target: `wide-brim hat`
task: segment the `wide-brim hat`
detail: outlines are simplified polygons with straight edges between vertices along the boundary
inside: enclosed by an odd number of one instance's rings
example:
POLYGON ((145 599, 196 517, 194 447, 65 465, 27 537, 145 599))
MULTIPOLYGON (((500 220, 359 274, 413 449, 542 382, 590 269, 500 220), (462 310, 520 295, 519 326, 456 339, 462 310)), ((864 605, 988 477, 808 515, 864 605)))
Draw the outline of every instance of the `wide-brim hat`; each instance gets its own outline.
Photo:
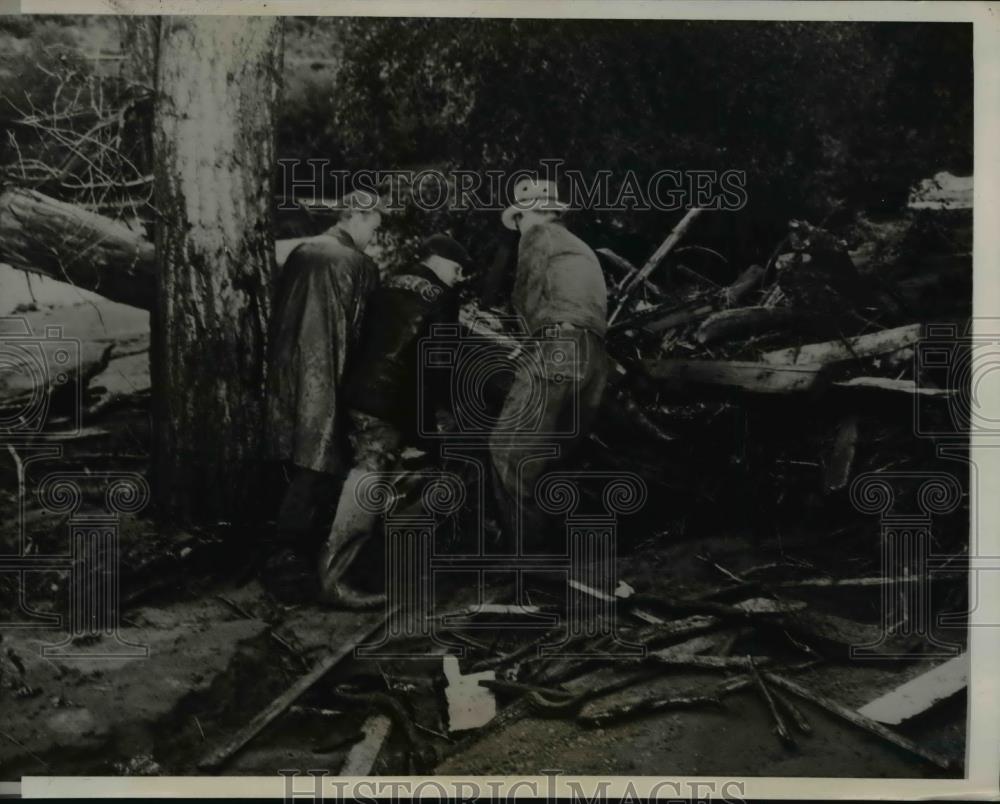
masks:
POLYGON ((502 222, 505 227, 512 230, 516 230, 515 215, 529 210, 542 211, 551 211, 562 213, 569 209, 570 205, 558 199, 558 189, 554 182, 526 178, 517 182, 514 188, 513 197, 513 203, 504 210, 501 217, 502 222))

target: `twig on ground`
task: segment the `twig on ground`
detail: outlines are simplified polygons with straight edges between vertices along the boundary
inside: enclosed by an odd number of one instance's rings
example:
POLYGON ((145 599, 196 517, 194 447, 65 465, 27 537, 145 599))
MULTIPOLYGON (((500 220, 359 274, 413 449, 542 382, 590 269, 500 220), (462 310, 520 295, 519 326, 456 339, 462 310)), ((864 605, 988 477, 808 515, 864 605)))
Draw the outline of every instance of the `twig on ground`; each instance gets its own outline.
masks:
POLYGON ((771 693, 760 674, 751 655, 747 653, 746 660, 750 674, 755 686, 768 708, 775 725, 775 730, 779 737, 786 745, 794 746, 795 742, 771 693))

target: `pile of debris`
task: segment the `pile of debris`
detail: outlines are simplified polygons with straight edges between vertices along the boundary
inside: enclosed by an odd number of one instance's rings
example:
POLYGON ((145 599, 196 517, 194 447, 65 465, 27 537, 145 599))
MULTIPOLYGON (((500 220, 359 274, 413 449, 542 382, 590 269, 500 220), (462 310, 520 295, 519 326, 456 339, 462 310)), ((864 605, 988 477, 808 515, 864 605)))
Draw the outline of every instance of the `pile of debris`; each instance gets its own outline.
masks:
MULTIPOLYGON (((615 609, 604 633, 560 642, 559 628, 542 628, 532 623, 548 606, 478 603, 436 615, 432 637, 394 639, 390 656, 377 662, 351 658, 352 649, 369 635, 380 636, 386 623, 366 621, 351 640, 314 663, 257 715, 194 758, 200 771, 224 771, 251 742, 267 741, 274 722, 312 713, 336 730, 336 740, 324 739, 324 751, 335 741, 343 775, 470 772, 462 756, 482 743, 498 739, 521 720, 563 720, 601 739, 607 729, 670 711, 693 710, 726 714, 725 700, 741 692, 759 696, 779 745, 790 751, 809 750, 815 726, 828 730, 831 719, 880 739, 931 775, 955 774, 962 766, 962 746, 939 747, 907 732, 906 725, 966 689, 969 657, 964 652, 947 661, 912 653, 920 638, 884 635, 879 627, 820 612, 796 597, 811 590, 850 595, 886 584, 885 578, 765 580, 776 575, 759 570, 754 581, 746 577, 699 595, 669 599, 636 594, 624 583, 613 601, 615 609), (852 650, 866 644, 897 655, 890 672, 876 670, 861 688, 861 700, 845 702, 826 692, 837 673, 851 672, 852 650), (450 645, 464 656, 447 655, 450 645)), ((603 598, 602 592, 575 582, 573 591, 583 599, 603 598)), ((864 672, 872 673, 870 657, 864 672)))
MULTIPOLYGON (((925 467, 935 442, 925 434, 960 434, 954 421, 968 405, 967 375, 952 368, 961 364, 962 337, 971 307, 971 285, 952 279, 953 301, 943 319, 923 319, 905 294, 883 278, 900 276, 898 263, 872 259, 870 239, 861 241, 867 272, 858 271, 846 240, 804 221, 791 221, 788 232, 763 265, 750 265, 725 286, 687 264, 689 254, 725 259, 710 248, 677 245, 694 230, 702 209, 690 211, 640 270, 610 249, 597 248, 610 288, 608 347, 617 365, 588 453, 587 464, 640 472, 662 505, 648 513, 659 522, 678 501, 690 517, 693 501, 713 510, 736 508, 761 533, 774 532, 777 498, 794 505, 788 515, 825 514, 823 498, 834 494, 836 508, 853 478, 865 471, 925 467), (947 360, 921 360, 921 348, 949 352, 947 360)), ((467 306, 462 321, 473 335, 504 338, 500 311, 467 306)), ((953 244, 949 254, 935 256, 936 270, 962 276, 970 268, 962 246, 953 244)), ((909 228, 893 232, 897 244, 927 222, 919 212, 909 228)), ((917 270, 905 254, 898 255, 911 271, 917 270)), ((503 387, 497 387, 493 399, 503 399, 503 387)), ((871 224, 864 233, 878 240, 871 224)), ((512 338, 509 353, 519 352, 512 338)))

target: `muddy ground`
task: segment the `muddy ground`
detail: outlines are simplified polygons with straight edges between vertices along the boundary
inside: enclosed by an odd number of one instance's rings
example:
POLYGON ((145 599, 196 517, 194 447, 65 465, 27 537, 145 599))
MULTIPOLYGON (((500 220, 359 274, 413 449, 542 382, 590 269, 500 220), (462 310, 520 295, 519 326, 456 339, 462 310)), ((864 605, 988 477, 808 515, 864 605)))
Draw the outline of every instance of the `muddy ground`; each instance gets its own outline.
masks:
MULTIPOLYGON (((17 779, 23 774, 198 773, 198 761, 280 693, 332 647, 356 632, 363 616, 302 607, 288 610, 275 604, 255 582, 165 591, 154 603, 127 610, 119 637, 129 644, 149 647, 148 659, 64 659, 39 657, 39 648, 58 641, 56 631, 5 630, 5 682, 15 661, 24 668, 21 688, 3 688, 5 713, 0 758, 5 779, 17 779)), ((659 713, 600 728, 584 728, 572 720, 527 717, 479 740, 452 734, 449 740, 422 734, 442 757, 435 773, 507 774, 557 769, 578 774, 935 777, 948 774, 808 704, 801 705, 814 730, 789 749, 775 736, 770 714, 758 695, 748 690, 727 696, 721 705, 659 713)), ((448 736, 441 658, 387 661, 348 660, 221 769, 224 773, 269 775, 282 768, 325 768, 336 775, 368 711, 338 701, 332 687, 347 682, 369 689, 395 689, 418 724, 448 736)), ((800 682, 855 709, 943 660, 927 660, 835 663, 801 674, 800 682)), ((953 773, 961 775, 966 713, 962 694, 906 724, 901 733, 960 762, 953 773)), ((589 705, 600 709, 659 691, 668 695, 709 690, 720 680, 717 672, 673 671, 589 705)), ((396 732, 373 769, 375 773, 407 773, 404 738, 396 732)), ((718 561, 748 555, 739 540, 729 540, 729 551, 715 550, 718 561)), ((751 637, 738 647, 761 656, 775 652, 751 637)), ((624 666, 616 661, 596 672, 601 679, 622 672, 624 666)), ((474 640, 489 643, 488 629, 464 632, 474 640)), ((622 630, 623 640, 636 633, 630 625, 622 630)))
MULTIPOLYGON (((378 617, 278 605, 235 559, 223 582, 211 577, 196 555, 213 544, 189 539, 194 547, 167 572, 168 582, 125 610, 118 636, 126 645, 148 647, 148 658, 91 659, 42 657, 40 648, 60 642, 58 629, 5 629, 2 643, 4 720, 0 757, 4 778, 15 779, 24 774, 199 774, 198 762, 330 651, 378 617), (194 558, 190 573, 178 573, 178 566, 194 558)), ((775 735, 771 716, 760 697, 750 690, 730 694, 719 704, 642 716, 599 728, 588 728, 570 719, 528 716, 483 737, 449 731, 441 657, 421 659, 347 660, 220 769, 222 773, 268 775, 282 768, 324 768, 336 775, 371 709, 339 699, 334 688, 346 683, 358 690, 389 692, 401 700, 437 759, 426 771, 475 774, 534 773, 554 769, 577 774, 935 777, 961 774, 966 715, 964 694, 955 696, 901 727, 899 732, 957 761, 954 770, 945 772, 806 703, 799 704, 814 729, 788 748, 775 735)), ((747 536, 712 536, 622 558, 620 574, 642 594, 671 586, 688 594, 726 584, 714 563, 737 575, 769 562, 792 566, 815 562, 818 534, 802 533, 771 544, 754 544, 747 536)), ((855 662, 836 656, 829 663, 798 675, 801 683, 855 709, 940 662, 940 658, 855 662)), ((584 714, 651 695, 701 694, 720 683, 719 671, 665 670, 656 678, 585 705, 584 714)), ((742 632, 742 626, 709 630, 707 654, 772 656, 789 663, 803 658, 783 639, 742 632)), ((877 623, 879 590, 848 590, 796 590, 794 596, 812 609, 877 623)), ((538 638, 540 631, 498 631, 486 625, 445 636, 478 643, 460 663, 467 672, 474 661, 538 638)), ((372 771, 392 775, 414 771, 403 730, 395 729, 372 771)), ((623 661, 582 664, 576 674, 601 681, 635 669, 623 661)), ((141 555, 147 531, 148 522, 123 522, 124 554, 141 555)), ((651 627, 629 615, 624 601, 619 610, 622 641, 649 638, 651 627)), ((447 611, 473 602, 466 589, 445 590, 439 603, 447 611)), ((80 650, 132 651, 106 638, 80 641, 80 650)), ((527 586, 532 601, 543 601, 555 586, 541 578, 527 586)), ((44 590, 27 601, 32 610, 46 610, 44 590)), ((490 591, 495 600, 509 599, 510 589, 502 584, 490 591)), ((498 709, 511 705, 513 697, 499 695, 498 709)), ((960 631, 939 635, 963 644, 960 631)))

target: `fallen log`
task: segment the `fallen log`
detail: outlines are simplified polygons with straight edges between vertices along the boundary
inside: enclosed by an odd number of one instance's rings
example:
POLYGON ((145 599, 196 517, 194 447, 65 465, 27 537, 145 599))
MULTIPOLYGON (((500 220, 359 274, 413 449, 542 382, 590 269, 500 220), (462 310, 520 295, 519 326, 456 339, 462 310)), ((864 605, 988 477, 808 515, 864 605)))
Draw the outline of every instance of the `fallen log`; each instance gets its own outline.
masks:
POLYGON ((664 667, 719 670, 745 669, 746 661, 740 657, 702 656, 691 653, 683 654, 668 654, 663 651, 652 652, 645 660, 648 663, 664 667))
POLYGON ((762 333, 791 328, 808 323, 811 317, 807 312, 786 308, 757 306, 725 310, 715 313, 704 320, 695 334, 695 341, 707 345, 738 338, 746 338, 762 333))
MULTIPOLYGON (((119 221, 45 195, 36 191, 19 188, 9 188, 0 192, 0 262, 94 292, 111 300, 146 310, 151 310, 155 297, 157 271, 155 245, 142 234, 119 221)), ((303 238, 275 241, 276 261, 279 268, 291 251, 303 238)))
POLYGON ((719 706, 720 700, 717 696, 709 695, 676 695, 663 697, 648 698, 614 707, 590 714, 584 713, 577 717, 577 722, 586 727, 598 728, 629 718, 647 715, 674 709, 693 708, 705 705, 719 706))
POLYGON ((668 662, 678 658, 690 657, 714 649, 718 646, 720 634, 714 634, 710 636, 706 635, 696 636, 681 643, 653 651, 644 658, 656 661, 663 661, 668 662))
POLYGON ((760 359, 764 362, 779 365, 803 363, 807 364, 822 365, 872 357, 892 353, 913 345, 920 340, 922 325, 914 324, 849 338, 781 349, 762 354, 760 359))
POLYGON ((703 304, 676 311, 646 324, 643 328, 646 332, 655 333, 671 329, 693 323, 713 314, 717 308, 711 304, 703 304))
POLYGON ((43 275, 93 291, 113 300, 149 310, 154 300, 156 278, 155 247, 142 234, 115 220, 27 189, 11 188, 0 193, 0 260, 20 269, 43 275))
POLYGON ((722 301, 728 307, 732 307, 743 301, 749 294, 760 286, 766 273, 763 267, 755 264, 750 266, 730 285, 723 290, 722 301))
POLYGON ((720 392, 775 395, 812 392, 826 385, 826 377, 820 366, 801 365, 784 367, 755 362, 672 359, 660 360, 643 360, 641 365, 648 376, 659 383, 662 390, 680 394, 713 390, 720 392))
POLYGON ((763 268, 755 265, 749 268, 730 285, 720 290, 701 293, 679 304, 665 304, 635 315, 610 327, 612 333, 640 327, 646 332, 655 333, 690 324, 705 318, 716 312, 719 304, 730 307, 742 300, 760 284, 764 274, 763 268))
POLYGON ((633 329, 640 328, 647 332, 653 333, 685 324, 709 315, 717 309, 713 299, 717 292, 702 292, 685 301, 678 303, 665 303, 635 314, 628 318, 609 326, 609 333, 613 334, 633 329))
POLYGON ((897 733, 892 731, 881 724, 841 704, 826 696, 808 689, 784 677, 773 673, 765 672, 764 676, 770 683, 820 707, 837 716, 945 770, 951 769, 954 763, 950 758, 921 746, 897 733))

